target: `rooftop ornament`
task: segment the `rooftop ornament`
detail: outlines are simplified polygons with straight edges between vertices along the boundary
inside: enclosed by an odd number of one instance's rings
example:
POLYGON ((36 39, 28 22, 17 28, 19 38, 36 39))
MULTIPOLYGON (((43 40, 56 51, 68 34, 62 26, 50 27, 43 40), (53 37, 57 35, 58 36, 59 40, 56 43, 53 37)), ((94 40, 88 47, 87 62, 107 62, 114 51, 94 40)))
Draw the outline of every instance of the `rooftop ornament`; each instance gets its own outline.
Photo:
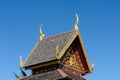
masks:
POLYGON ((59 59, 59 46, 56 46, 56 58, 59 59))
POLYGON ((40 40, 42 40, 44 38, 45 34, 43 34, 42 29, 42 23, 40 26, 40 34, 39 32, 40 36, 40 40))
POLYGON ((78 24, 79 18, 77 12, 76 15, 76 21, 74 25, 74 30, 80 30, 78 28, 78 24))
POLYGON ((23 67, 23 63, 22 56, 20 56, 20 67, 23 67))

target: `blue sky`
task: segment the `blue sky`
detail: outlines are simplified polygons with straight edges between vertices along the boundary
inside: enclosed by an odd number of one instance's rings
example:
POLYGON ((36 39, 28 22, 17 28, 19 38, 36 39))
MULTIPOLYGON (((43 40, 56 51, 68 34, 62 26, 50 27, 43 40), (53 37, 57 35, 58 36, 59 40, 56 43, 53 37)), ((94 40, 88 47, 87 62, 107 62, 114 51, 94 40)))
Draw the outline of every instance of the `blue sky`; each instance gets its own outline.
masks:
POLYGON ((120 42, 120 1, 118 0, 66 0, 0 0, 0 80, 15 80, 13 73, 14 71, 18 74, 20 74, 18 66, 19 66, 19 56, 23 56, 23 60, 25 60, 38 40, 39 38, 39 27, 42 22, 43 26, 43 32, 45 33, 45 37, 51 36, 60 33, 68 31, 73 30, 73 26, 75 21, 75 14, 78 13, 80 19, 79 23, 79 27, 85 47, 89 60, 90 63, 94 62, 95 64, 95 69, 93 73, 85 76, 89 80, 116 80, 120 79, 119 75, 120 69, 120 46, 119 48, 120 42))

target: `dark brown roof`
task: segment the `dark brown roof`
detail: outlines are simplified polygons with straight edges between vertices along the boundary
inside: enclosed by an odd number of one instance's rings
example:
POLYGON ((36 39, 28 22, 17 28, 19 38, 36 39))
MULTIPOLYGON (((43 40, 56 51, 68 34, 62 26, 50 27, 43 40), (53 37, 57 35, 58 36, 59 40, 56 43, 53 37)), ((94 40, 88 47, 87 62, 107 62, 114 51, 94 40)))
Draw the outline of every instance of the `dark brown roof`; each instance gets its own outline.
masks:
POLYGON ((28 76, 20 79, 21 80, 87 80, 83 78, 79 76, 79 77, 72 74, 63 72, 60 68, 61 72, 62 71, 61 73, 58 69, 56 70, 47 72, 39 74, 33 75, 28 76), (65 75, 67 76, 64 76, 65 75))
POLYGON ((74 75, 70 73, 65 72, 69 77, 71 80, 87 80, 85 78, 78 76, 74 75))
POLYGON ((59 51, 61 51, 66 45, 69 41, 76 33, 74 30, 72 31, 61 34, 46 38, 42 39, 44 40, 38 41, 38 42, 27 59, 24 64, 23 67, 26 67, 41 63, 53 60, 57 59, 56 58, 56 53, 55 52, 56 46, 59 46, 59 51))
POLYGON ((26 77, 25 77, 19 80, 56 80, 62 78, 63 78, 58 72, 57 70, 53 71, 52 71, 39 74, 33 75, 26 77))

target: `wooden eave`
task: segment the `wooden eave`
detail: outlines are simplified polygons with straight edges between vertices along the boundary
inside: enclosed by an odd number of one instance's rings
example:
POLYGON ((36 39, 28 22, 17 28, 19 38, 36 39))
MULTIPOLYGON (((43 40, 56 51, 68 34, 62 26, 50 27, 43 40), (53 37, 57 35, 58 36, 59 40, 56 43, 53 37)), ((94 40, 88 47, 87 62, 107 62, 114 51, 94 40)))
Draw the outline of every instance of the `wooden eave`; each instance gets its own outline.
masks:
POLYGON ((59 63, 58 60, 55 60, 51 61, 38 64, 25 67, 26 70, 30 70, 31 68, 31 70, 39 68, 42 68, 47 66, 54 65, 59 63))

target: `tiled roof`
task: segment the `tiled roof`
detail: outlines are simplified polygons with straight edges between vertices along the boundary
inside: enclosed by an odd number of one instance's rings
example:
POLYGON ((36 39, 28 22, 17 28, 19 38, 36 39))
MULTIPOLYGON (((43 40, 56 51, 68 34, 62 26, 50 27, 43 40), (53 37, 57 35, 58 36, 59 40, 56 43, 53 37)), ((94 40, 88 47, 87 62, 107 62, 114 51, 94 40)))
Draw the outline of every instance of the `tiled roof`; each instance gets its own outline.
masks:
POLYGON ((79 76, 79 77, 72 74, 63 72, 62 70, 60 69, 62 72, 62 74, 58 69, 56 70, 47 72, 39 74, 33 75, 28 76, 20 79, 21 80, 87 80, 83 78, 79 76), (65 77, 62 75, 64 74, 68 75, 65 77))
POLYGON ((65 72, 69 77, 71 80, 87 80, 85 78, 78 76, 74 75, 70 73, 65 72))
POLYGON ((56 80, 62 78, 64 78, 59 74, 60 73, 56 70, 52 71, 39 74, 33 75, 26 77, 25 77, 19 80, 56 80))
POLYGON ((59 51, 61 51, 66 45, 69 41, 76 33, 74 30, 72 31, 61 34, 56 35, 51 37, 45 38, 43 40, 39 41, 38 42, 27 59, 24 64, 23 67, 26 67, 37 64, 53 60, 57 59, 56 58, 56 51, 55 53, 56 46, 59 46, 59 51))

